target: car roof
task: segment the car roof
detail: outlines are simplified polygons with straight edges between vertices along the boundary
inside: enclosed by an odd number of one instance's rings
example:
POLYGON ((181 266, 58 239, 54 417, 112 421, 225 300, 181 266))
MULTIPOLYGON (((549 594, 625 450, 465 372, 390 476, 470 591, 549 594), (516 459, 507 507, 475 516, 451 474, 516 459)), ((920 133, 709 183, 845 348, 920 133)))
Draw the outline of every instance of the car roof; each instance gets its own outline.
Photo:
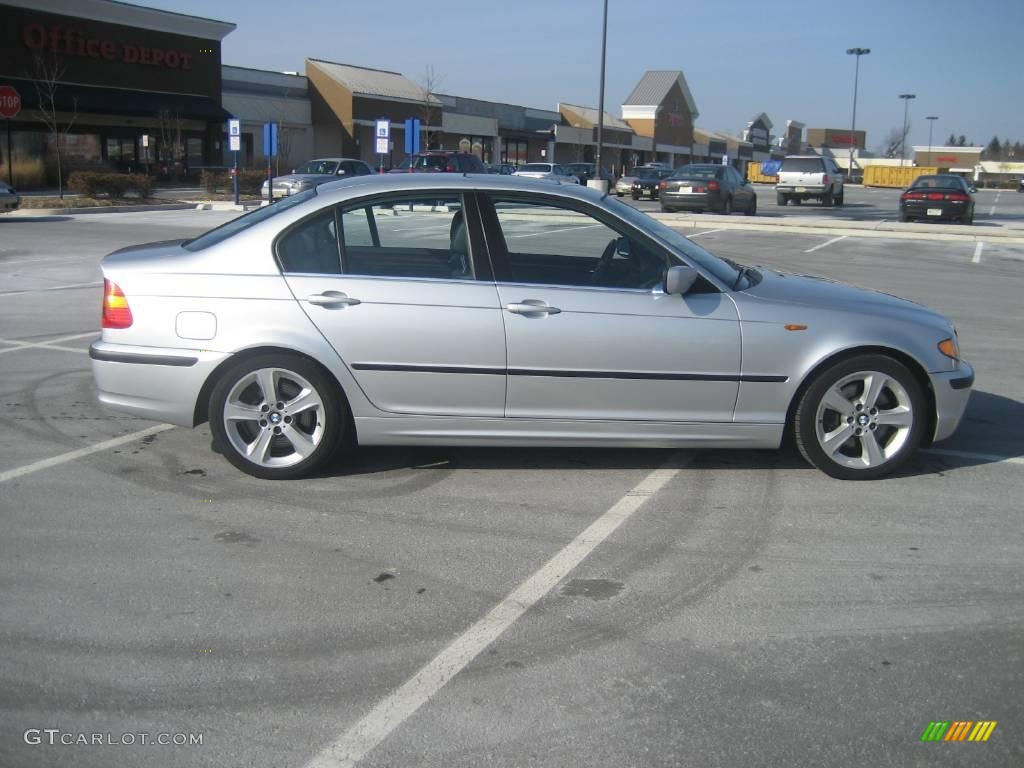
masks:
POLYGON ((598 202, 606 197, 606 193, 576 184, 490 174, 377 174, 333 181, 319 186, 317 192, 319 197, 330 197, 338 201, 369 194, 407 191, 412 192, 442 190, 462 191, 521 192, 545 193, 576 198, 590 202, 598 202))
POLYGON ((810 155, 786 155, 783 159, 815 159, 819 160, 823 159, 823 156, 812 154, 810 155))

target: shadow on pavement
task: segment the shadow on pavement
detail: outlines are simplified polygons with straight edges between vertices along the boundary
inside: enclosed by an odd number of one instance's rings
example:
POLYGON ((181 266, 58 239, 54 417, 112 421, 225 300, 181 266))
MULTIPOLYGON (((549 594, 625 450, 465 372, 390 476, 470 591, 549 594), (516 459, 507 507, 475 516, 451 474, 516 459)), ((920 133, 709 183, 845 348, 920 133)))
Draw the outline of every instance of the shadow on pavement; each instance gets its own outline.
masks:
POLYGON ((13 216, 0 216, 0 222, 5 222, 5 225, 16 223, 32 223, 69 221, 73 217, 62 215, 19 215, 13 216))

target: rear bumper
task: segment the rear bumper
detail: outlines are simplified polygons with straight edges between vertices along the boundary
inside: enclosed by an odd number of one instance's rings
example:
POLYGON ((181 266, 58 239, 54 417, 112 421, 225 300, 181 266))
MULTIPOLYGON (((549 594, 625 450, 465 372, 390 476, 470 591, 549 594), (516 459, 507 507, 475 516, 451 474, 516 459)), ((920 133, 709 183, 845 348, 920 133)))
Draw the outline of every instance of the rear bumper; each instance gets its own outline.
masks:
POLYGON ((779 193, 795 196, 820 197, 830 189, 822 185, 784 185, 778 184, 774 189, 779 193))
POLYGON ((144 347, 97 341, 90 346, 93 375, 100 403, 112 410, 151 420, 189 427, 193 427, 196 402, 204 383, 218 364, 228 357, 227 353, 188 349, 144 347))
POLYGON ((685 209, 698 210, 710 209, 718 206, 720 199, 718 193, 680 193, 669 190, 661 190, 659 196, 663 205, 685 209))
POLYGON ((974 370, 968 363, 961 361, 957 370, 948 372, 929 374, 935 398, 936 408, 936 424, 933 440, 937 442, 948 438, 955 432, 964 414, 974 382, 974 370))
POLYGON ((969 204, 965 202, 947 201, 904 201, 900 203, 901 211, 904 215, 914 218, 939 220, 958 219, 966 215, 969 209, 969 204), (941 212, 937 214, 929 214, 929 210, 941 212))

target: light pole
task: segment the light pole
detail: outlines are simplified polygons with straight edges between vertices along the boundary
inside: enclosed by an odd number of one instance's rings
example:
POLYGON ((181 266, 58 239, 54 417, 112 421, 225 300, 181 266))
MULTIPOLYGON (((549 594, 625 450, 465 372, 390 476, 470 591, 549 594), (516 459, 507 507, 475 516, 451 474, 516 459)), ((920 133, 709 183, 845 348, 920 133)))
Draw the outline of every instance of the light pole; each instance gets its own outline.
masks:
POLYGON ((900 94, 899 97, 904 100, 905 107, 903 129, 901 140, 901 162, 900 167, 903 167, 905 155, 905 143, 907 132, 908 109, 909 105, 909 100, 916 98, 915 94, 905 93, 907 94, 900 94))
POLYGON ((857 47, 847 49, 846 54, 855 56, 855 82, 853 100, 853 109, 851 125, 849 165, 848 169, 850 179, 852 182, 854 170, 853 162, 855 139, 856 110, 859 72, 859 58, 863 55, 870 54, 870 49, 857 47))
POLYGON ((932 155, 932 133, 935 120, 939 119, 938 116, 927 116, 926 118, 929 122, 928 158, 929 165, 934 165, 932 155))
POLYGON ((604 186, 606 182, 602 174, 602 156, 604 103, 605 81, 605 71, 607 28, 608 0, 604 0, 600 76, 598 116, 597 143, 595 158, 595 178, 598 182, 597 186, 607 191, 604 186))

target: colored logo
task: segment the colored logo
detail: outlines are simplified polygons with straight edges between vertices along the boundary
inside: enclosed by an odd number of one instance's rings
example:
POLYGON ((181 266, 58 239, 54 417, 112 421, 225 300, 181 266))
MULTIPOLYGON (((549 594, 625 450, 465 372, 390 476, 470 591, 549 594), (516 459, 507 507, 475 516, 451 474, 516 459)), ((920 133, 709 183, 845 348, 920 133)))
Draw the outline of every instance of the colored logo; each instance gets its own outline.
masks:
POLYGON ((996 721, 931 721, 919 739, 923 742, 936 742, 940 741, 953 742, 971 741, 983 742, 988 740, 998 722, 996 721))

